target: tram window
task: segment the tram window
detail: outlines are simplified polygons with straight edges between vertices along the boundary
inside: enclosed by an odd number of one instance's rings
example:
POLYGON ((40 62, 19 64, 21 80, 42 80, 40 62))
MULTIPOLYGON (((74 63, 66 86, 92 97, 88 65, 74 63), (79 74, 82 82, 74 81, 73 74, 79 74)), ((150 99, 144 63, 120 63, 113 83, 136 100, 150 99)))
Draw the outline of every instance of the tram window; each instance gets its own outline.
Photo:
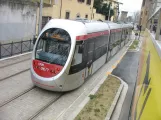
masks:
POLYGON ((94 50, 94 42, 90 42, 89 44, 88 42, 88 52, 90 52, 94 50))
POLYGON ((80 45, 76 45, 74 56, 72 62, 72 66, 77 65, 82 63, 83 49, 84 47, 83 46, 85 45, 81 44, 80 45))
POLYGON ((53 29, 50 29, 44 32, 40 38, 37 45, 36 50, 36 54, 35 58, 42 61, 47 62, 52 64, 65 65, 66 62, 70 51, 70 42, 71 40, 69 34, 64 30, 55 28, 51 28, 53 29))
POLYGON ((95 52, 94 58, 95 60, 99 58, 107 52, 107 45, 108 44, 104 45, 96 49, 95 52))

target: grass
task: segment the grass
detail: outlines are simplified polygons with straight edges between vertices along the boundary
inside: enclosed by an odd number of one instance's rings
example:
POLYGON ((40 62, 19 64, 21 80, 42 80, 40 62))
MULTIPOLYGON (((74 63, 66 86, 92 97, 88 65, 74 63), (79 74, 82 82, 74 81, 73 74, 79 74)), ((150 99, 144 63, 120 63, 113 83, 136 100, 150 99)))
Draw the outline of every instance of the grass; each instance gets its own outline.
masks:
POLYGON ((77 116, 75 119, 76 120, 104 120, 111 105, 117 92, 119 87, 121 83, 118 79, 112 76, 109 76, 101 86, 95 95, 89 95, 90 100, 81 111, 77 116))
POLYGON ((134 40, 132 44, 129 49, 136 49, 138 47, 139 41, 138 40, 134 40))

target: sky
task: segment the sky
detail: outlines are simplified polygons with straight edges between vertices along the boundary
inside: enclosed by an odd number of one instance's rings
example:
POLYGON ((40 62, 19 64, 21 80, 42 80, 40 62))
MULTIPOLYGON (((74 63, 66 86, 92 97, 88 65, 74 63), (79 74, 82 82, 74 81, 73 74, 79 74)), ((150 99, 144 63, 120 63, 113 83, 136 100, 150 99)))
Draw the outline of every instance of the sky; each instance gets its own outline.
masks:
POLYGON ((128 11, 128 13, 129 11, 128 16, 132 16, 135 11, 140 11, 141 10, 142 0, 118 0, 118 1, 123 3, 123 5, 120 5, 120 11, 128 11))

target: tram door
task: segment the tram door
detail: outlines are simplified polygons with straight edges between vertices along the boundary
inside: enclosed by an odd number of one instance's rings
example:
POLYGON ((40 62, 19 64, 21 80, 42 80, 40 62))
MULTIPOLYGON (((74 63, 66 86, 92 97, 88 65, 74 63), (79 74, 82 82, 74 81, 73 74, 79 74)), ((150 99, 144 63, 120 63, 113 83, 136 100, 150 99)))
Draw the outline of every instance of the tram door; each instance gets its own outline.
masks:
POLYGON ((86 78, 90 76, 91 75, 92 75, 93 59, 94 49, 94 42, 92 41, 91 43, 90 40, 87 44, 87 56, 86 61, 87 59, 86 66, 86 78))

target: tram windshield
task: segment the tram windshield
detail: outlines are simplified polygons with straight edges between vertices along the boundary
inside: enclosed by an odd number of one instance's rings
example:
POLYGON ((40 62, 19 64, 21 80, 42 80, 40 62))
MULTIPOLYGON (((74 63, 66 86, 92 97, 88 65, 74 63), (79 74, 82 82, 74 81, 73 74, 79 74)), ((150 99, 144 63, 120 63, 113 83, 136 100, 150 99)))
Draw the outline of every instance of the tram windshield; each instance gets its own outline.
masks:
POLYGON ((49 29, 44 32, 39 39, 36 49, 36 54, 35 58, 38 60, 39 60, 53 64, 57 64, 63 66, 64 66, 67 60, 70 50, 71 44, 71 40, 70 36, 65 30, 57 28, 51 28, 53 29, 49 29))

